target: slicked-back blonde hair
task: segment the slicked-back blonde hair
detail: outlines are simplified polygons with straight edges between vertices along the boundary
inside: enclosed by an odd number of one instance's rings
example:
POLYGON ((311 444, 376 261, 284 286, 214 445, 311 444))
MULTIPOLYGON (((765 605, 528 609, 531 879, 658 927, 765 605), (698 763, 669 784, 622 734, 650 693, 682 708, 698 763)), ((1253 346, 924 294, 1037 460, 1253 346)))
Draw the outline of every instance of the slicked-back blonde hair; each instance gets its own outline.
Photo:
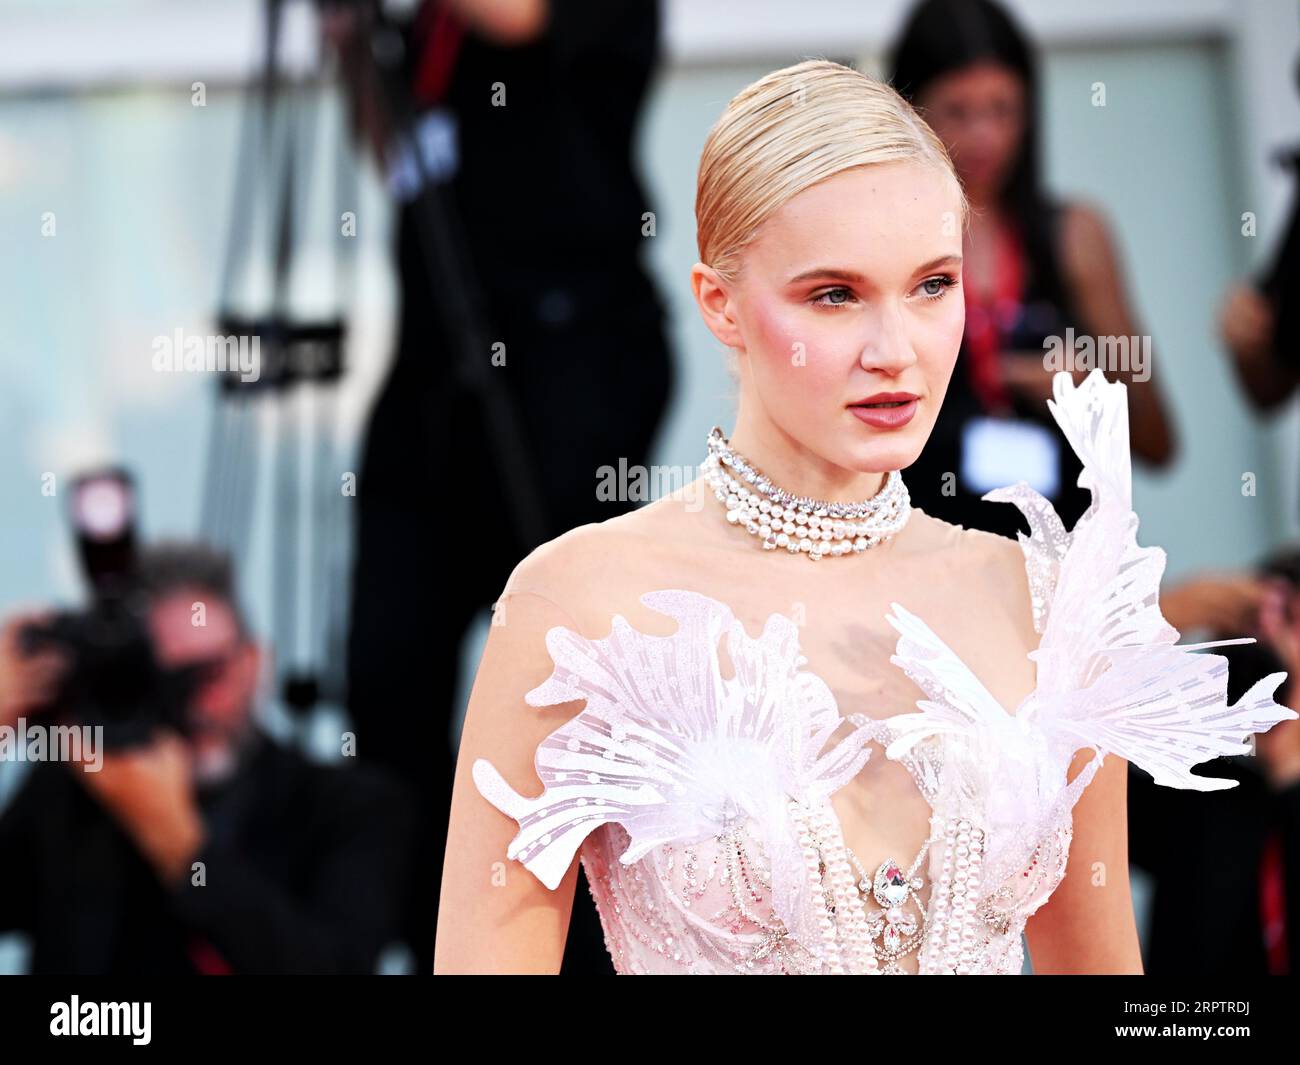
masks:
MULTIPOLYGON (((917 160, 946 170, 962 188, 947 150, 936 134, 895 89, 853 68, 827 59, 810 59, 765 75, 735 95, 706 138, 698 171, 696 199, 697 244, 700 261, 714 269, 724 281, 732 282, 739 276, 742 254, 763 221, 799 192, 848 168, 900 160, 917 160)), ((960 225, 965 226, 970 208, 962 192, 960 225)))

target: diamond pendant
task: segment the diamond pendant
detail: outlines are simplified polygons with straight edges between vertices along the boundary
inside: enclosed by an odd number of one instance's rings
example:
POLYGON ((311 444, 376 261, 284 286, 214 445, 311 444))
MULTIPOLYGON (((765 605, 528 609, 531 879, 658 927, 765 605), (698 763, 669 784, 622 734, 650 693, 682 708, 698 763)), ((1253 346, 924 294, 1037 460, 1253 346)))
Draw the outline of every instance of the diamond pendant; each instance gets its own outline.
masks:
POLYGON ((868 891, 881 908, 877 910, 868 908, 867 917, 869 932, 873 940, 880 939, 879 955, 889 963, 880 971, 884 974, 906 975, 906 971, 898 965, 897 959, 912 950, 919 942, 925 922, 925 915, 922 909, 920 923, 915 915, 904 909, 909 897, 923 886, 923 879, 918 876, 910 879, 894 859, 888 858, 877 867, 872 883, 861 881, 859 886, 865 895, 868 891))

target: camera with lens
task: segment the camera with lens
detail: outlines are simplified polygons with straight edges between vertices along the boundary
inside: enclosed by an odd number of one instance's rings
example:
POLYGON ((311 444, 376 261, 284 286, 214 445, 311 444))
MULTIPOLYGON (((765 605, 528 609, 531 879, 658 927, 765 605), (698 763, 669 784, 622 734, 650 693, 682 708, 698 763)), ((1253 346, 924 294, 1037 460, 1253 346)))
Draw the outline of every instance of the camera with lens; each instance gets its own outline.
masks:
POLYGON ((49 647, 61 653, 67 664, 49 709, 61 724, 99 728, 105 749, 119 749, 146 744, 160 725, 188 735, 187 705, 202 676, 200 668, 162 669, 157 659, 148 622, 148 602, 136 574, 135 495, 132 479, 125 470, 114 468, 79 476, 71 486, 71 516, 81 567, 90 591, 90 604, 86 610, 57 612, 46 622, 26 626, 18 637, 25 654, 49 647))

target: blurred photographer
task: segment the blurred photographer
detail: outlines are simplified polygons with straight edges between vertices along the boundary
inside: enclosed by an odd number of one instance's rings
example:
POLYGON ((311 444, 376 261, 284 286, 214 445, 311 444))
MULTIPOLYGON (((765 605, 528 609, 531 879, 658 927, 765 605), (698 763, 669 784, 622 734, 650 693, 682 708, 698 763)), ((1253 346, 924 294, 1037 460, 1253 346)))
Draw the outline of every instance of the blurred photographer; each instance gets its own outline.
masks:
MULTIPOLYGON (((132 717, 123 701, 104 714, 104 750, 36 763, 0 819, 0 931, 22 930, 32 939, 31 971, 38 973, 373 973, 380 950, 393 940, 411 833, 409 795, 369 769, 318 766, 272 739, 253 719, 263 655, 237 605, 226 557, 200 546, 172 545, 141 551, 131 567, 152 661, 135 669, 176 683, 141 686, 138 691, 185 691, 182 703, 132 717)), ((100 689, 124 679, 57 636, 59 618, 47 612, 9 617, 0 628, 0 732, 33 731, 48 723, 91 720, 87 707, 111 705, 100 689)), ((63 632, 90 628, 93 612, 63 623, 63 632)))
MULTIPOLYGON (((1214 793, 1215 802, 1198 792, 1169 793, 1146 774, 1129 767, 1129 860, 1155 878, 1149 924, 1143 943, 1144 969, 1150 975, 1292 975, 1300 961, 1300 727, 1300 721, 1288 720, 1255 739, 1255 756, 1224 756, 1205 763, 1198 774, 1234 779, 1236 787, 1214 793)), ((1215 653, 1229 660, 1227 698, 1235 703, 1252 684, 1280 671, 1287 675, 1276 699, 1293 708, 1300 706, 1300 548, 1279 548, 1250 572, 1206 573, 1172 587, 1162 596, 1161 610, 1179 632, 1203 631, 1212 639, 1251 633, 1258 642, 1221 648, 1215 653)))

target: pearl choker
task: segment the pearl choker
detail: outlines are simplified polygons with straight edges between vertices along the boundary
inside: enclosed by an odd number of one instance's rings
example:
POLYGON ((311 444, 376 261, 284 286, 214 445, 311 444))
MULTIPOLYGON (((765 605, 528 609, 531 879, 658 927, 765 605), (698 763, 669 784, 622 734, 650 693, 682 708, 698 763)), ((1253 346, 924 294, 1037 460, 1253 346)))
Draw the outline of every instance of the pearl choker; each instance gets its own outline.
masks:
POLYGON ((773 485, 770 480, 730 447, 719 426, 712 429, 707 440, 709 455, 701 466, 703 476, 718 500, 726 505, 726 519, 761 539, 765 551, 783 547, 793 554, 803 553, 814 562, 824 556, 860 553, 889 539, 903 528, 910 514, 910 498, 899 471, 889 471, 880 492, 866 501, 851 503, 823 501, 793 495, 773 485))

